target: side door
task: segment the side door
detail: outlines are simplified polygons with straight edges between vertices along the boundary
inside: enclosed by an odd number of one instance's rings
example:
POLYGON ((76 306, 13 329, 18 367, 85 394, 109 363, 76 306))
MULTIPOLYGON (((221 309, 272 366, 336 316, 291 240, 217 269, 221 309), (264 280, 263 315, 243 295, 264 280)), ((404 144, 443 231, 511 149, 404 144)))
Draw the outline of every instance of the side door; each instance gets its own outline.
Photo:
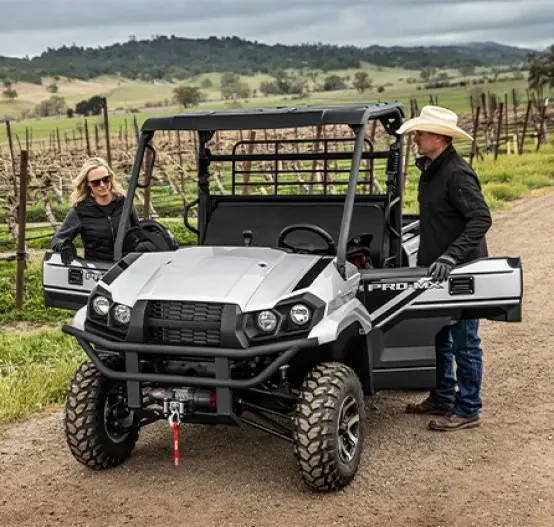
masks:
POLYGON ((42 273, 42 283, 45 306, 73 310, 77 310, 84 306, 91 291, 98 282, 112 266, 113 262, 86 260, 78 257, 68 265, 64 265, 58 252, 46 252, 43 260, 42 273))
POLYGON ((367 270, 361 271, 360 298, 369 312, 373 327, 369 336, 371 346, 375 389, 427 389, 435 385, 435 335, 444 326, 461 319, 485 319, 502 322, 518 322, 522 320, 523 275, 520 258, 501 257, 497 258, 484 258, 456 267, 447 280, 441 283, 433 282, 427 274, 427 268, 413 267, 367 270))

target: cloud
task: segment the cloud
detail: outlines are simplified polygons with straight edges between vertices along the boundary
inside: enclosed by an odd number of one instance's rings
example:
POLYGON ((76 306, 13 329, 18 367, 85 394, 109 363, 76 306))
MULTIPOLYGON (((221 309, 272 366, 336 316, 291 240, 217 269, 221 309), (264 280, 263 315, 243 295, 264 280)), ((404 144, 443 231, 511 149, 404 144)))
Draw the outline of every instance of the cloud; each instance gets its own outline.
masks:
POLYGON ((480 40, 494 41, 526 47, 543 48, 554 42, 554 0, 498 0, 397 0, 393 2, 369 0, 244 0, 165 0, 161 2, 141 0, 0 0, 0 54, 18 56, 39 54, 47 48, 74 44, 93 47, 124 41, 131 35, 141 38, 149 38, 155 34, 177 35, 181 37, 236 36, 269 44, 280 43, 286 44, 322 42, 340 45, 368 46, 374 44, 389 45, 419 45, 456 43, 480 40))

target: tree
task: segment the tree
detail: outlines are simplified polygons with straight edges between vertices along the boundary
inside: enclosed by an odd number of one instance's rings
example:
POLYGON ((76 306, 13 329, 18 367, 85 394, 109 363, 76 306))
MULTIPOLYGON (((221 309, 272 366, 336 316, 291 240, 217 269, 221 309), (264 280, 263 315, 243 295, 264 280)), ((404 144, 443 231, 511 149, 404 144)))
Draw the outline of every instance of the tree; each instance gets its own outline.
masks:
POLYGON ((370 90, 372 86, 372 81, 369 77, 368 73, 364 71, 360 71, 355 73, 353 84, 354 88, 360 93, 364 93, 366 89, 370 90))
POLYGON ((458 67, 459 74, 464 77, 473 74, 475 71, 475 65, 470 63, 466 63, 461 65, 458 67))
POLYGON ((103 97, 96 95, 89 99, 81 101, 76 105, 75 109, 75 113, 83 116, 94 115, 100 115, 103 109, 104 101, 103 97))
POLYGON ((173 95, 174 101, 186 108, 198 105, 202 99, 202 94, 197 87, 183 86, 179 86, 173 89, 173 95))
POLYGON ((48 99, 43 101, 36 106, 35 111, 36 115, 40 117, 44 117, 60 115, 66 110, 66 102, 64 98, 57 95, 53 95, 48 99))
POLYGON ((324 91, 331 91, 340 90, 345 88, 345 83, 343 78, 338 75, 331 75, 326 77, 324 81, 323 88, 324 91))
POLYGON ((224 99, 248 98, 250 95, 250 87, 245 83, 240 81, 239 74, 227 72, 222 74, 220 84, 221 93, 224 99))
POLYGON ((436 73, 436 68, 432 67, 428 67, 423 69, 422 69, 420 73, 420 78, 425 82, 429 81, 436 73))
POLYGON ((554 43, 549 49, 546 55, 530 61, 529 75, 528 80, 530 88, 534 90, 540 90, 546 86, 554 87, 554 43))
POLYGON ((3 93, 4 97, 5 97, 11 101, 16 98, 18 97, 17 91, 12 87, 12 83, 10 79, 5 79, 3 82, 4 88, 5 88, 2 93, 3 93))
POLYGON ((49 85, 48 84, 47 90, 49 93, 53 93, 54 94, 58 92, 58 87, 56 83, 54 82, 49 85))

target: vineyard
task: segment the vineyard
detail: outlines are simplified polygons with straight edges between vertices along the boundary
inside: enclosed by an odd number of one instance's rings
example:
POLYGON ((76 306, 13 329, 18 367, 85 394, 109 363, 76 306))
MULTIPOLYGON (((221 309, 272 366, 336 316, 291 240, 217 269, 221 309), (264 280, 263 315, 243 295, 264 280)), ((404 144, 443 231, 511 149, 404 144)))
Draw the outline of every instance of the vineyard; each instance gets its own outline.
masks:
MULTIPOLYGON (((48 247, 50 238, 70 207, 69 196, 72 190, 72 180, 88 156, 101 156, 106 158, 122 183, 126 185, 133 163, 139 132, 136 117, 124 121, 117 131, 111 130, 108 110, 105 102, 102 123, 89 128, 86 120, 70 133, 53 131, 48 140, 33 141, 31 129, 27 128, 24 140, 10 132, 10 122, 6 123, 8 144, 0 147, 0 201, 6 226, 0 233, 0 252, 8 252, 14 249, 18 234, 19 216, 19 181, 22 169, 27 173, 26 226, 26 252, 29 247, 48 247), (20 161, 23 151, 29 159, 24 169, 20 161)), ((459 116, 460 125, 474 136, 474 141, 456 141, 456 148, 471 162, 501 155, 518 155, 539 150, 548 140, 548 124, 552 117, 547 100, 531 93, 526 104, 521 104, 513 91, 510 102, 507 93, 503 99, 491 94, 471 100, 472 113, 459 116)), ((183 207, 196 197, 197 171, 195 153, 198 149, 197 136, 191 132, 163 132, 154 136, 153 145, 157 151, 152 188, 137 193, 135 205, 142 216, 157 218, 182 218, 183 207)), ((272 192, 275 173, 285 173, 289 180, 289 191, 297 193, 342 192, 341 182, 346 182, 348 165, 338 161, 288 161, 277 167, 273 162, 246 162, 238 166, 223 162, 210 167, 213 192, 226 194, 234 184, 246 193, 257 192, 265 194, 272 192)), ((310 128, 216 133, 208 146, 215 153, 230 153, 235 146, 250 154, 277 148, 286 148, 307 151, 322 149, 353 149, 353 135, 348 127, 325 126, 310 128), (295 142, 283 144, 278 141, 292 138, 295 142)), ((381 192, 384 184, 384 165, 368 160, 362 167, 363 191, 381 192)), ((379 149, 388 136, 379 122, 374 122, 366 132, 366 143, 371 148, 379 149)), ((415 152, 409 136, 405 150, 404 169, 407 178, 415 152)), ((416 100, 411 100, 406 117, 416 116, 420 109, 416 100)), ((190 240, 190 233, 182 231, 180 241, 190 240)))

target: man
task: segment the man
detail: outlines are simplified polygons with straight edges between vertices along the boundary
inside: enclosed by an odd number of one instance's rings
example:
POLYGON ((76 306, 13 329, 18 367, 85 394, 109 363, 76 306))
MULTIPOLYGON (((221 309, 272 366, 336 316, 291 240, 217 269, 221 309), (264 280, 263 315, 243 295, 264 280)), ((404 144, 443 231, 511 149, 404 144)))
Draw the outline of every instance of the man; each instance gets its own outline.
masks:
MULTIPOLYGON (((397 132, 402 134, 414 132, 416 145, 421 156, 415 163, 422 172, 419 183, 418 196, 420 211, 420 245, 417 265, 428 266, 432 279, 445 282, 454 266, 488 255, 485 236, 492 223, 491 214, 483 196, 478 178, 472 169, 453 147, 452 137, 472 139, 470 135, 458 127, 456 114, 447 109, 435 106, 425 106, 422 110, 420 116, 406 121, 397 132)), ((406 412, 439 416, 429 422, 431 430, 448 431, 480 426, 482 367, 482 348, 478 334, 479 320, 459 320, 441 329, 435 338, 436 358, 436 386, 423 402, 407 405, 406 412), (457 368, 455 377, 453 363, 455 358, 457 368)))

